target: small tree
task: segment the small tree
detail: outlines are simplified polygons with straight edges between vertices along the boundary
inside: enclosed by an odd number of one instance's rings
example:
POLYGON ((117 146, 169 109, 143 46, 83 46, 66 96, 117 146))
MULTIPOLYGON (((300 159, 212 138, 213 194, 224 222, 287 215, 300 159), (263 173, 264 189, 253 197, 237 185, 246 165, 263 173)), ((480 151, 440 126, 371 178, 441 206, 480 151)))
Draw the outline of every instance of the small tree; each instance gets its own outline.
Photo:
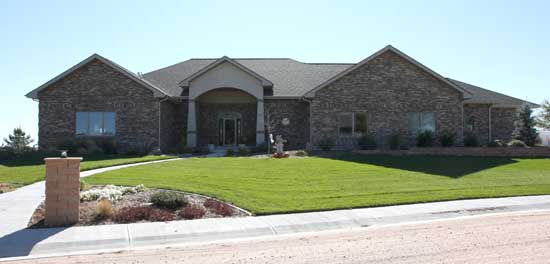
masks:
POLYGON ((14 151, 14 153, 19 154, 29 150, 30 148, 29 146, 33 141, 30 136, 25 133, 20 127, 13 129, 13 134, 8 135, 8 139, 4 138, 4 143, 6 144, 5 148, 6 147, 14 151))
POLYGON ((528 104, 524 104, 521 108, 514 122, 514 130, 512 134, 512 138, 522 141, 529 146, 533 146, 537 140, 538 134, 535 128, 534 129, 535 124, 535 120, 532 114, 532 109, 528 104))
POLYGON ((545 129, 550 129, 550 101, 546 100, 544 100, 541 106, 542 106, 542 110, 538 116, 536 121, 538 126, 545 129))

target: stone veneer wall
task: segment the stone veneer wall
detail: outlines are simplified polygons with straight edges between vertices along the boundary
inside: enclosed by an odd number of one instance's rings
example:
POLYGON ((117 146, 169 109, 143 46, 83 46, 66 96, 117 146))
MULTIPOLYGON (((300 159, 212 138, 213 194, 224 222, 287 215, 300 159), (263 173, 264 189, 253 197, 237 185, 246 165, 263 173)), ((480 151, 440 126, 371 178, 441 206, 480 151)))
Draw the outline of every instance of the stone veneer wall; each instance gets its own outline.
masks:
POLYGON ((465 135, 472 134, 476 136, 480 144, 484 145, 488 143, 489 139, 489 114, 490 104, 464 104, 464 131, 465 135), (473 119, 473 130, 470 130, 468 126, 469 119, 473 119))
POLYGON ((236 113, 242 116, 241 123, 241 139, 244 142, 239 142, 239 144, 245 144, 249 146, 254 146, 256 141, 256 103, 205 103, 199 101, 197 112, 198 146, 205 146, 209 144, 213 144, 218 145, 218 121, 221 113, 236 113))
MULTIPOLYGON (((39 103, 39 147, 44 148, 55 148, 58 143, 63 140, 76 138, 75 125, 77 111, 102 112, 116 112, 116 136, 112 137, 117 143, 119 151, 124 151, 132 147, 156 147, 158 143, 158 99, 153 97, 153 92, 109 66, 97 60, 93 60, 79 69, 51 85, 38 93, 39 103)), ((96 140, 99 137, 84 137, 96 140)))
POLYGON ((277 135, 282 135, 283 139, 287 139, 286 148, 289 149, 293 149, 304 148, 307 142, 309 142, 309 103, 295 99, 268 99, 264 101, 264 114, 266 115, 265 120, 267 125, 267 116, 268 114, 273 131, 272 132, 274 137, 277 135), (282 122, 283 118, 288 118, 290 122, 288 125, 283 125, 282 122))
POLYGON ((329 137, 336 140, 337 148, 352 148, 357 141, 353 138, 338 138, 337 118, 338 114, 349 112, 367 112, 367 119, 368 133, 375 136, 379 145, 385 146, 389 135, 395 132, 400 133, 403 139, 408 139, 410 144, 414 144, 414 138, 408 135, 407 112, 435 112, 436 118, 436 133, 447 131, 457 134, 457 142, 462 142, 462 97, 461 93, 393 52, 387 51, 361 67, 349 73, 326 87, 317 91, 312 103, 312 139, 314 146, 322 138, 329 137))
POLYGON ((514 129, 514 121, 516 117, 517 113, 516 108, 492 108, 491 124, 492 126, 492 139, 498 140, 502 140, 507 141, 511 139, 511 136, 514 129))

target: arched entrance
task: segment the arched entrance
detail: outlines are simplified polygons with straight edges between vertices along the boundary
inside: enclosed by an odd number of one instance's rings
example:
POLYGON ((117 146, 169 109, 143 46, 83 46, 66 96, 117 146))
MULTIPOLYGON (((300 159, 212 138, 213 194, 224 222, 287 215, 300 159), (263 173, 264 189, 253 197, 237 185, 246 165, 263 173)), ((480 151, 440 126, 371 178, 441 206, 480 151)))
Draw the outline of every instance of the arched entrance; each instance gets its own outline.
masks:
POLYGON ((257 108, 258 100, 248 93, 238 89, 230 88, 219 88, 207 92, 201 95, 196 99, 197 109, 197 142, 199 146, 204 146, 210 144, 221 146, 233 146, 241 144, 250 145, 256 145, 257 108))

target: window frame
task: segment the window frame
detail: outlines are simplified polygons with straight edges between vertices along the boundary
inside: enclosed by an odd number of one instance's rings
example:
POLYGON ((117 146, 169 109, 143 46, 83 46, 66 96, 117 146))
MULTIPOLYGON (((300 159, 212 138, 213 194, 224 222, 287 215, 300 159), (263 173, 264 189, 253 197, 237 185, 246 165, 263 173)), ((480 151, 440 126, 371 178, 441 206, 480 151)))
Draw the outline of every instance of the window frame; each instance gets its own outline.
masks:
POLYGON ((117 115, 116 112, 108 112, 86 111, 77 111, 75 114, 75 135, 78 137, 112 137, 116 136, 116 119, 117 115), (101 120, 100 123, 101 124, 99 130, 102 132, 98 133, 92 133, 93 128, 91 114, 93 113, 98 114, 99 112, 101 120), (85 118, 86 128, 85 127, 86 133, 79 133, 79 116, 81 118, 85 118), (112 115, 113 125, 106 125, 106 115, 112 115), (108 127, 113 129, 112 133, 106 133, 106 128, 108 127))
POLYGON ((407 115, 407 126, 408 134, 411 135, 417 135, 428 130, 421 130, 424 119, 424 116, 428 114, 432 114, 433 116, 433 130, 430 130, 434 133, 436 133, 437 129, 437 113, 434 111, 423 111, 421 112, 408 112, 407 115), (410 115, 417 115, 417 117, 415 131, 411 131, 410 126, 410 119, 411 121, 410 115))
POLYGON ((364 135, 368 134, 368 117, 366 112, 342 112, 337 115, 337 119, 336 121, 338 137, 343 138, 351 138, 364 136, 364 135), (342 134, 340 131, 341 126, 340 125, 340 116, 351 115, 351 133, 349 134, 342 134), (355 123, 356 118, 356 114, 363 114, 365 117, 365 132, 363 133, 356 133, 356 121, 355 123))

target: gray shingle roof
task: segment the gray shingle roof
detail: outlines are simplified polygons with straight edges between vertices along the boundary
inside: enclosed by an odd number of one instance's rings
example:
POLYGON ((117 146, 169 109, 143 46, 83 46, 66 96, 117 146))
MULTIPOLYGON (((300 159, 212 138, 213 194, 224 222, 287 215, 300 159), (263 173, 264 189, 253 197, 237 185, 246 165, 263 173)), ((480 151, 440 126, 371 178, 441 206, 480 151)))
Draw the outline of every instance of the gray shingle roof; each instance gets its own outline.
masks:
POLYGON ((456 80, 447 77, 448 80, 465 89, 472 93, 472 97, 466 100, 465 99, 465 103, 483 103, 499 105, 504 106, 520 106, 525 103, 529 103, 533 108, 541 107, 539 105, 516 98, 496 92, 483 88, 473 85, 456 80))
MULTIPOLYGON (((356 64, 344 63, 304 63, 291 59, 283 58, 279 59, 273 58, 244 58, 234 60, 270 81, 274 84, 273 91, 273 96, 302 96, 309 91, 333 77, 339 73, 351 67, 356 64)), ((183 80, 217 60, 218 59, 191 59, 167 67, 144 74, 143 78, 169 95, 174 96, 179 96, 182 92, 182 88, 178 84, 183 80)), ((453 83, 466 90, 473 95, 464 102, 471 103, 488 103, 507 106, 519 106, 525 103, 526 101, 452 79, 446 78, 453 83)), ((533 107, 538 107, 538 105, 528 102, 533 107)))
MULTIPOLYGON (((273 96, 302 96, 308 91, 332 77, 338 73, 352 66, 354 64, 342 63, 337 64, 327 63, 304 63, 294 60, 286 59, 232 59, 260 75, 273 83, 273 96)), ((186 61, 154 71, 144 74, 144 78, 169 94, 173 96, 177 96, 181 94, 182 90, 178 83, 203 68, 217 60, 218 59, 191 59, 186 61)))

